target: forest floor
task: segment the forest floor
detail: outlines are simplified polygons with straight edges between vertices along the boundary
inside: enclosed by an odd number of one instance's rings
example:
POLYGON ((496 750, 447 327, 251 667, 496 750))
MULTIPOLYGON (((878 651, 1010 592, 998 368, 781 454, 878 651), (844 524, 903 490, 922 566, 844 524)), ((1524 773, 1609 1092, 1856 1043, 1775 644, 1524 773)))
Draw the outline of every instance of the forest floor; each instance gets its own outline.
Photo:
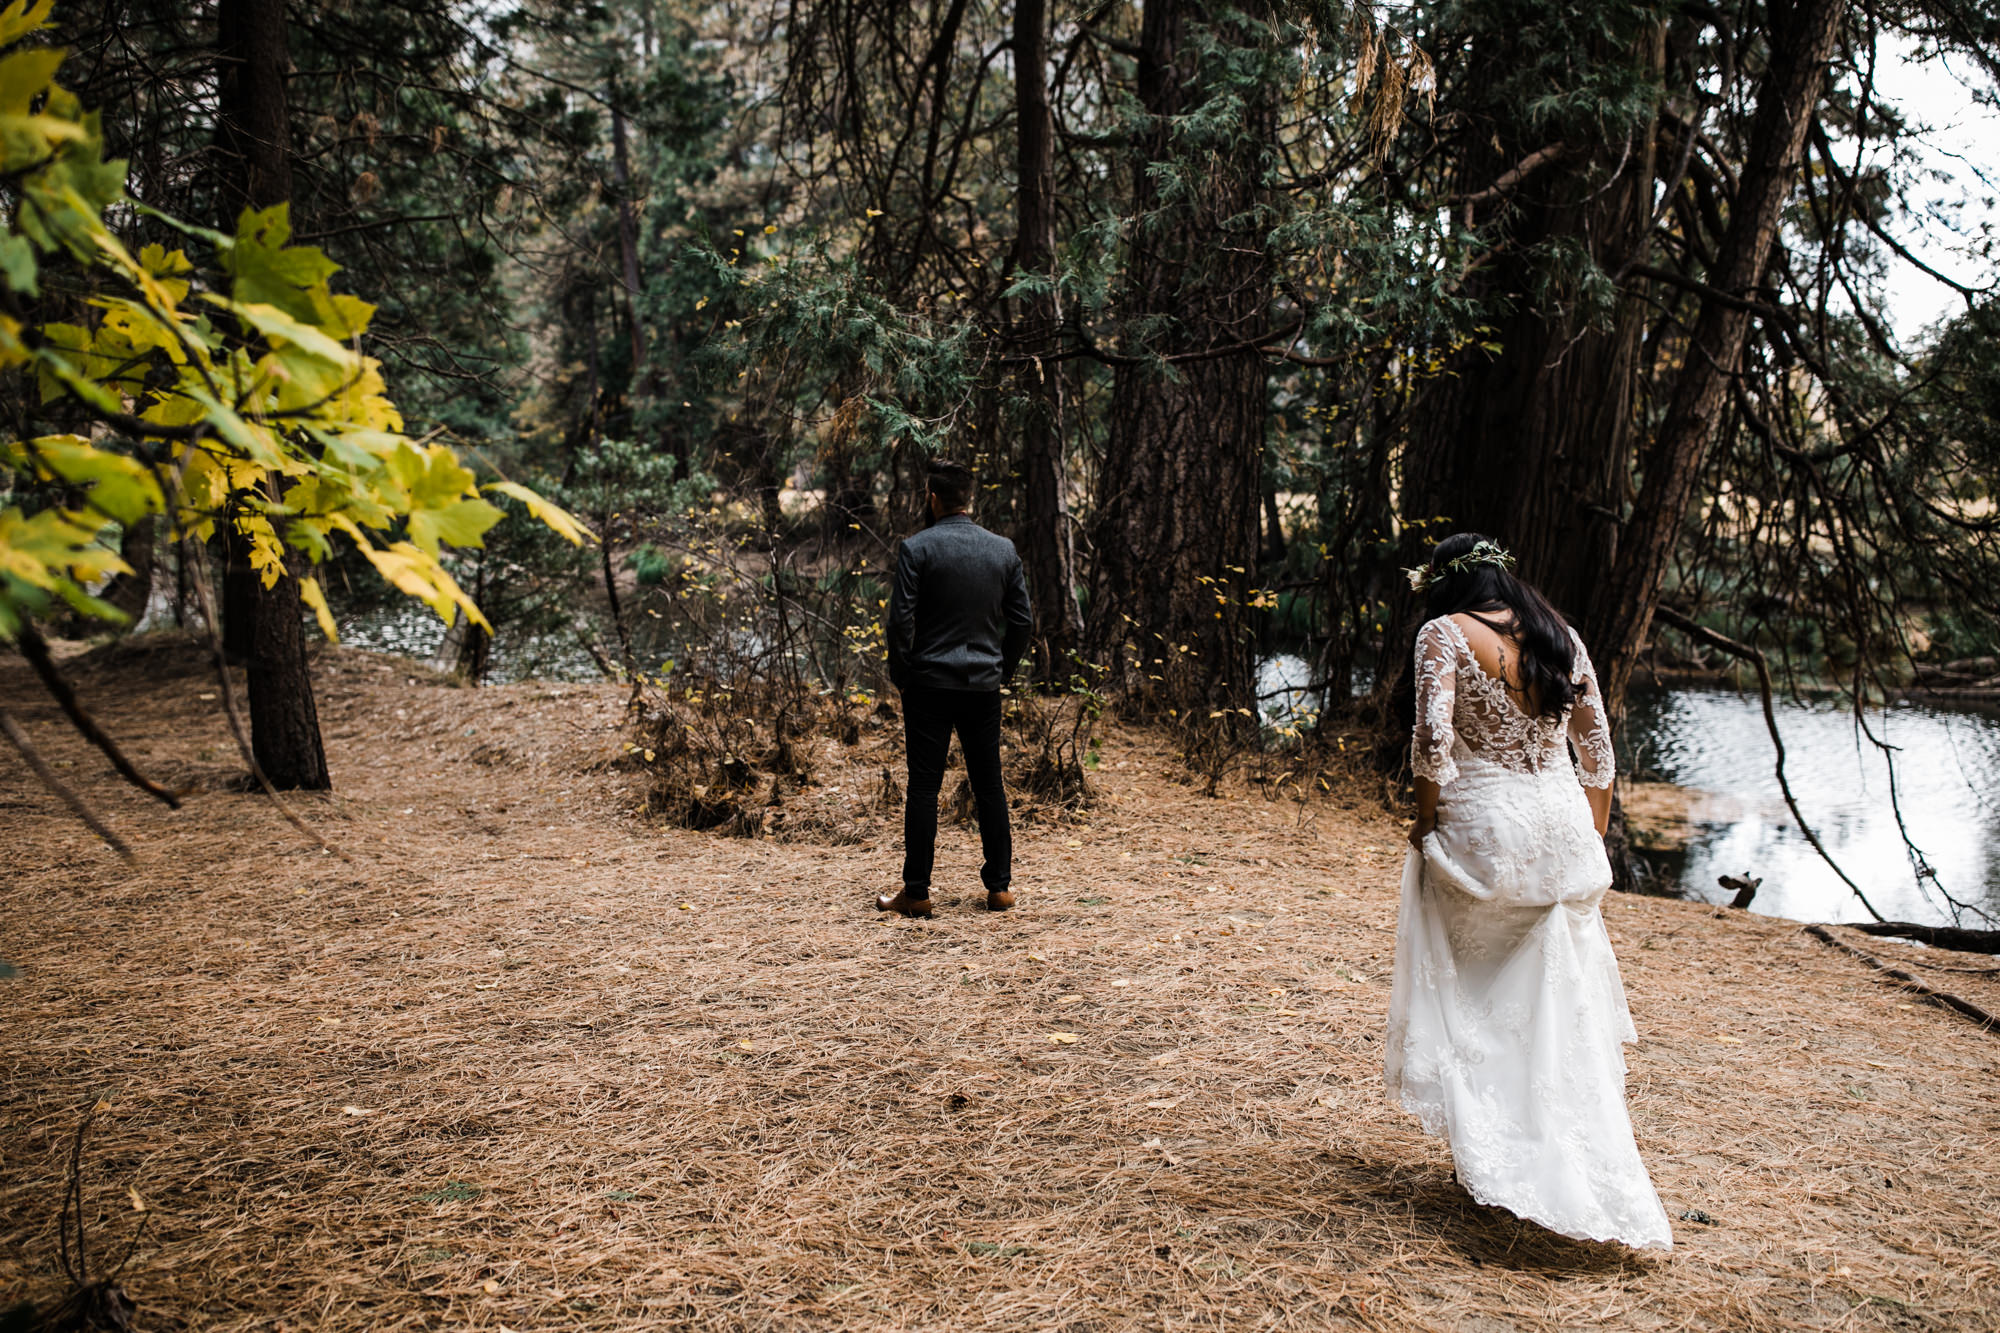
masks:
MULTIPOLYGON (((1639 1143, 1676 1225, 1671 1256, 1571 1242, 1470 1202, 1453 1181, 1447 1149, 1383 1101, 1380 1062, 1403 841, 1398 822, 1357 791, 1275 803, 1232 782, 1214 799, 1183 783, 1160 737, 1116 726, 1103 733, 1100 804, 1084 819, 1019 827, 1017 911, 979 911, 972 830, 945 825, 934 922, 878 918, 867 901, 895 879, 897 829, 863 800, 842 845, 732 838, 660 827, 640 817, 616 687, 527 683, 468 692, 397 659, 329 649, 316 672, 337 792, 295 804, 350 864, 309 845, 260 797, 234 789, 239 764, 196 654, 169 639, 69 660, 87 702, 147 770, 198 791, 175 813, 118 784, 13 663, 0 665, 0 694, 51 760, 140 851, 127 868, 68 817, 9 750, 0 753, 0 954, 19 974, 0 983, 0 1305, 61 1294, 56 1233, 71 1139, 93 1105, 80 1179, 93 1263, 108 1266, 147 1225, 121 1276, 144 1328, 1574 1329, 2000 1329, 2000 1041, 1957 1016, 1919 1004, 1783 920, 1619 894, 1604 905, 1643 1040, 1631 1051, 1630 1097, 1639 1143)), ((827 740, 820 788, 877 793, 896 746, 886 723, 846 751, 827 740)), ((1881 958, 1977 968, 1994 962, 1855 938, 1881 958)), ((2000 1008, 2000 978, 1927 971, 1941 987, 2000 1008)))

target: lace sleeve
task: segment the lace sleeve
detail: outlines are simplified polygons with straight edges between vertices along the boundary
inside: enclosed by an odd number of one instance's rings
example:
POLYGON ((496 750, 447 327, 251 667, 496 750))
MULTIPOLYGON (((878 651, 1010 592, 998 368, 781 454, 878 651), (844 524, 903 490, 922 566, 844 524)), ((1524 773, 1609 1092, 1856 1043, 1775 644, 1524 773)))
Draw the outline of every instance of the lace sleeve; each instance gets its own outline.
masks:
POLYGON ((1577 754, 1579 779, 1585 787, 1604 788, 1611 786, 1615 778, 1615 757, 1605 706, 1589 655, 1573 628, 1571 634, 1575 655, 1572 679, 1577 688, 1576 698, 1568 722, 1568 732, 1577 754))
POLYGON ((1456 686, 1456 648, 1442 621, 1428 622, 1418 633, 1415 658, 1416 712, 1411 751, 1411 769, 1417 777, 1430 779, 1442 787, 1459 775, 1453 753, 1456 737, 1454 722, 1456 686))

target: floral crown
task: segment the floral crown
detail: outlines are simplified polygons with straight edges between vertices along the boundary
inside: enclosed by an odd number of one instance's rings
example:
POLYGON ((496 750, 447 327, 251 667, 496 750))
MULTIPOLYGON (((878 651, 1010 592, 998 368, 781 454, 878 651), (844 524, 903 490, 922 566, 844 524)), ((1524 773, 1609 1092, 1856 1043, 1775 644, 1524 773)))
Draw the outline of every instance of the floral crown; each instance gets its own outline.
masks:
POLYGON ((1493 565, 1505 570, 1515 566, 1515 557, 1491 540, 1480 540, 1469 550, 1437 567, 1429 565, 1404 570, 1412 591, 1422 592, 1444 577, 1481 565, 1493 565))

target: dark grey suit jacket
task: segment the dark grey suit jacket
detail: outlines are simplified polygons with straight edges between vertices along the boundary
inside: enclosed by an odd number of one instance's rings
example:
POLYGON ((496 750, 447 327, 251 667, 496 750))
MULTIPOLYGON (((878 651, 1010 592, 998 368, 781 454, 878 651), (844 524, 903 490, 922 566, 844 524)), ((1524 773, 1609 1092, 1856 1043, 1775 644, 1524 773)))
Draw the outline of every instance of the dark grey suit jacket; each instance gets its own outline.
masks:
POLYGON ((979 527, 966 514, 953 514, 902 541, 891 595, 887 630, 890 677, 900 690, 914 687, 970 691, 999 690, 1012 675, 1029 642, 1033 616, 1021 560, 1010 540, 979 527))

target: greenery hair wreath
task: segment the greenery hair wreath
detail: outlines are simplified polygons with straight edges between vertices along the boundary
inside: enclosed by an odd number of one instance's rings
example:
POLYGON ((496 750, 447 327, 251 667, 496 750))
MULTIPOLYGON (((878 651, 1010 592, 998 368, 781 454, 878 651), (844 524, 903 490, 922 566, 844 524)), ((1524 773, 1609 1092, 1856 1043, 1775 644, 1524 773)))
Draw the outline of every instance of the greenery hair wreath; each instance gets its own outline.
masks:
POLYGON ((1493 565, 1505 570, 1511 570, 1516 563, 1514 556, 1490 540, 1482 540, 1474 545, 1470 550, 1448 561, 1442 567, 1422 566, 1404 570, 1411 589, 1421 593, 1446 576, 1464 571, 1479 565, 1493 565))

